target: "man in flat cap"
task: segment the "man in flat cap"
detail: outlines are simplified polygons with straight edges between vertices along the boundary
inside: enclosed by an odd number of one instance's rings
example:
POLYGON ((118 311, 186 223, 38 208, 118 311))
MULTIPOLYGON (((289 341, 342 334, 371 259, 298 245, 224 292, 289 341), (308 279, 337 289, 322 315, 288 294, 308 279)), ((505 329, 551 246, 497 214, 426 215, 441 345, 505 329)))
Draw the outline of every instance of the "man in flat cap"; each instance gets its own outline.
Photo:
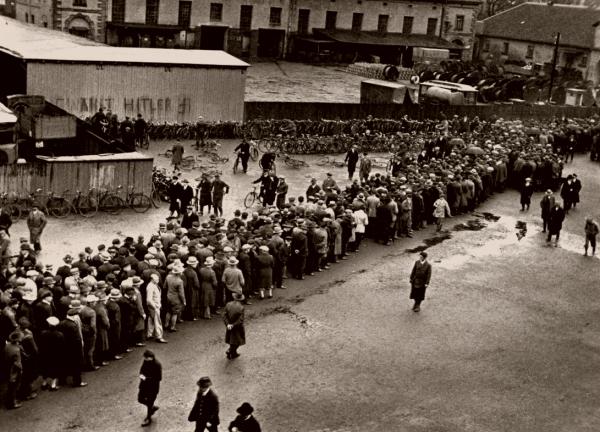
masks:
POLYGON ((195 432, 203 432, 207 430, 210 432, 215 432, 218 430, 219 420, 219 401, 215 392, 211 389, 212 383, 209 377, 203 377, 198 380, 197 384, 199 388, 195 402, 191 411, 188 417, 188 422, 196 422, 195 432))

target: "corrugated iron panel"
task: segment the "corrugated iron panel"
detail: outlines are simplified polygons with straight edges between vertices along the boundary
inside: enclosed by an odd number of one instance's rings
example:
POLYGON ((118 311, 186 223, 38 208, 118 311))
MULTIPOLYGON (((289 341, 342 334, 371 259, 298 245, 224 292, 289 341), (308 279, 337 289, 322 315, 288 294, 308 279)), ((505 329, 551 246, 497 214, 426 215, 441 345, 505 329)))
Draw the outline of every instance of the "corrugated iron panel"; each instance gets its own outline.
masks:
POLYGON ((243 121, 245 70, 236 69, 165 67, 125 65, 62 64, 50 63, 43 64, 31 63, 27 69, 27 93, 32 94, 40 94, 45 96, 47 100, 80 117, 92 116, 102 106, 108 108, 121 119, 125 116, 135 117, 139 111, 148 120, 156 122, 184 122, 195 121, 200 114, 208 121, 243 121))

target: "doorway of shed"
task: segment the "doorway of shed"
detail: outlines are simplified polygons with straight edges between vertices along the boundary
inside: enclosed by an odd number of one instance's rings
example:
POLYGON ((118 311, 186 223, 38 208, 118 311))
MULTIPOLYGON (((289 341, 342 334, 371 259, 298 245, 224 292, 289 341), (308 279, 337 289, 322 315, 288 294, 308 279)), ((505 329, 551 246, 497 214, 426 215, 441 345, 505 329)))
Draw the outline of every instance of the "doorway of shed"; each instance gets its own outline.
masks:
POLYGON ((226 35, 227 27, 219 26, 201 26, 200 31, 200 49, 211 50, 225 50, 225 39, 226 35))
POLYGON ((279 58, 283 56, 283 50, 285 35, 285 31, 277 29, 259 29, 258 38, 258 45, 257 56, 262 57, 279 58))

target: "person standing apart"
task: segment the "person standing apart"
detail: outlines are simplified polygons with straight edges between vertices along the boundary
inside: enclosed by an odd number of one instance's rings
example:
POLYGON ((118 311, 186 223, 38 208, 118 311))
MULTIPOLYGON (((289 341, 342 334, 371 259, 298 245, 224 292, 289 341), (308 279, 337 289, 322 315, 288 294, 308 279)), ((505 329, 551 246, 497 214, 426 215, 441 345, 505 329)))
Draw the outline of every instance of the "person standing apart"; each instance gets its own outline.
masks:
POLYGON ((549 221, 550 210, 554 207, 555 203, 555 198, 551 189, 548 189, 540 202, 541 212, 541 216, 543 223, 543 231, 545 234, 549 221))
POLYGON ((31 211, 28 216, 27 220, 27 224, 30 234, 30 241, 33 246, 35 251, 38 252, 42 250, 41 245, 41 236, 47 224, 47 220, 46 216, 37 206, 33 206, 31 211))
POLYGON ((288 192, 288 184, 287 184, 284 176, 280 175, 278 178, 278 182, 276 190, 276 205, 278 209, 282 210, 286 202, 286 196, 288 192))
POLYGON ((183 156, 184 152, 184 148, 182 144, 181 144, 179 140, 177 140, 172 149, 172 158, 171 162, 174 168, 174 171, 179 170, 179 167, 182 161, 183 156))
POLYGON ((360 161, 359 175, 361 183, 365 183, 368 181, 369 177, 372 167, 372 163, 370 159, 368 157, 367 152, 364 152, 362 157, 360 161))
POLYGON ((145 350, 143 357, 143 363, 141 367, 139 377, 140 379, 138 397, 138 402, 147 407, 147 414, 141 426, 143 427, 148 426, 152 423, 152 415, 160 408, 154 404, 160 389, 160 382, 162 379, 162 364, 155 358, 155 354, 149 350, 145 350))
POLYGON ((244 174, 247 173, 248 166, 248 162, 250 157, 250 144, 244 137, 242 142, 234 149, 241 161, 244 174))
POLYGON ((155 338, 158 343, 167 343, 163 336, 163 328, 161 320, 162 296, 162 292, 159 285, 160 277, 158 273, 150 273, 150 280, 147 285, 146 290, 146 303, 148 311, 147 334, 147 339, 155 338))
POLYGON ((588 246, 591 245, 592 249, 592 256, 595 255, 596 243, 596 237, 599 232, 599 227, 597 222, 588 216, 587 218, 586 216, 585 231, 586 238, 585 243, 585 247, 584 245, 585 251, 584 256, 588 256, 588 246))
POLYGON ((346 155, 344 162, 347 163, 348 175, 348 179, 352 181, 354 173, 355 172, 357 163, 359 159, 359 153, 356 145, 353 145, 346 155))
POLYGON ((559 204, 556 202, 549 212, 548 225, 548 230, 547 243, 550 243, 553 235, 556 235, 556 241, 555 245, 557 248, 563 221, 565 217, 565 212, 559 204))
POLYGON ((525 178, 525 184, 521 187, 520 195, 521 211, 529 210, 530 205, 531 201, 531 197, 533 194, 534 190, 533 186, 531 182, 531 178, 525 178))
POLYGON ((236 410, 238 414, 234 420, 230 424, 228 428, 229 432, 261 432, 261 428, 259 423, 253 415, 254 408, 247 402, 245 402, 236 410))
POLYGON ((212 202, 214 210, 214 214, 217 216, 223 216, 223 202, 224 194, 228 194, 230 189, 229 185, 222 180, 221 179, 219 174, 215 174, 215 178, 212 184, 212 202))
POLYGON ((225 305, 224 316, 224 320, 226 327, 225 343, 229 344, 229 348, 226 352, 227 358, 231 360, 236 358, 240 355, 237 351, 238 347, 245 344, 244 310, 244 307, 241 302, 244 298, 243 294, 234 291, 233 296, 233 300, 229 302, 225 305))
POLYGON ((434 209, 433 211, 433 215, 436 220, 437 227, 436 231, 439 232, 442 230, 443 221, 446 216, 452 217, 449 205, 445 198, 443 194, 440 194, 439 198, 435 201, 433 205, 434 209))
POLYGON ((421 303, 425 297, 425 293, 430 281, 431 275, 431 265, 427 260, 427 252, 423 251, 420 254, 420 258, 414 264, 410 277, 411 288, 410 299, 414 300, 414 304, 412 310, 415 312, 419 312, 421 303))
POLYGON ((218 397, 215 392, 211 389, 212 383, 209 377, 203 377, 198 380, 197 384, 199 388, 193 407, 188 416, 188 422, 196 422, 195 432, 203 432, 207 430, 210 432, 217 432, 219 423, 219 402, 218 397))

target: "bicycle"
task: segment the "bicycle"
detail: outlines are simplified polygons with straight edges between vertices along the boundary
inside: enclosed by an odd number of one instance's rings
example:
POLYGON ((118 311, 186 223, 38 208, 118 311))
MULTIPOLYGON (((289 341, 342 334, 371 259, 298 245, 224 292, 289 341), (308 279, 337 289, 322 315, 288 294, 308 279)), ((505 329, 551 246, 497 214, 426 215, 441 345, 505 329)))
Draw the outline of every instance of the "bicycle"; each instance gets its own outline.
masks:
MULTIPOLYGON (((69 204, 70 208, 70 213, 79 215, 86 218, 94 217, 98 210, 98 206, 96 201, 92 198, 90 194, 84 195, 81 191, 77 190, 75 194, 72 198, 67 198, 71 195, 70 190, 65 190, 62 195, 66 199, 69 204)), ((92 191, 90 188, 90 192, 92 191)))
POLYGON ((279 152, 278 157, 282 158, 284 162, 288 167, 296 169, 305 168, 309 167, 310 165, 306 162, 302 160, 293 158, 286 153, 280 153, 279 152))
POLYGON ((0 206, 10 215, 11 219, 15 222, 21 217, 21 212, 19 208, 16 204, 18 197, 11 198, 7 192, 5 192, 0 195, 0 206))
MULTIPOLYGON (((137 213, 144 213, 149 210, 152 205, 152 200, 146 195, 142 193, 138 193, 134 192, 134 186, 130 186, 128 191, 127 196, 124 202, 137 213)), ((122 185, 118 185, 117 190, 122 189, 122 185)))
POLYGON ((253 190, 249 192, 244 199, 244 204, 245 208, 251 208, 255 202, 259 199, 259 194, 257 191, 257 186, 253 186, 253 190))
POLYGON ((93 191, 96 189, 92 189, 90 194, 90 198, 92 198, 94 204, 101 210, 113 215, 117 215, 121 213, 122 209, 126 206, 124 200, 117 195, 105 189, 97 192, 96 197, 93 197, 93 191))
POLYGON ((66 199, 62 197, 55 196, 51 190, 48 194, 42 192, 42 189, 36 189, 36 192, 30 194, 30 202, 31 207, 36 206, 45 213, 54 217, 61 218, 66 218, 69 214, 71 210, 70 205, 66 199))
POLYGON ((241 157, 240 156, 239 152, 236 152, 236 156, 237 154, 233 167, 233 173, 236 174, 238 170, 240 162, 241 157))

